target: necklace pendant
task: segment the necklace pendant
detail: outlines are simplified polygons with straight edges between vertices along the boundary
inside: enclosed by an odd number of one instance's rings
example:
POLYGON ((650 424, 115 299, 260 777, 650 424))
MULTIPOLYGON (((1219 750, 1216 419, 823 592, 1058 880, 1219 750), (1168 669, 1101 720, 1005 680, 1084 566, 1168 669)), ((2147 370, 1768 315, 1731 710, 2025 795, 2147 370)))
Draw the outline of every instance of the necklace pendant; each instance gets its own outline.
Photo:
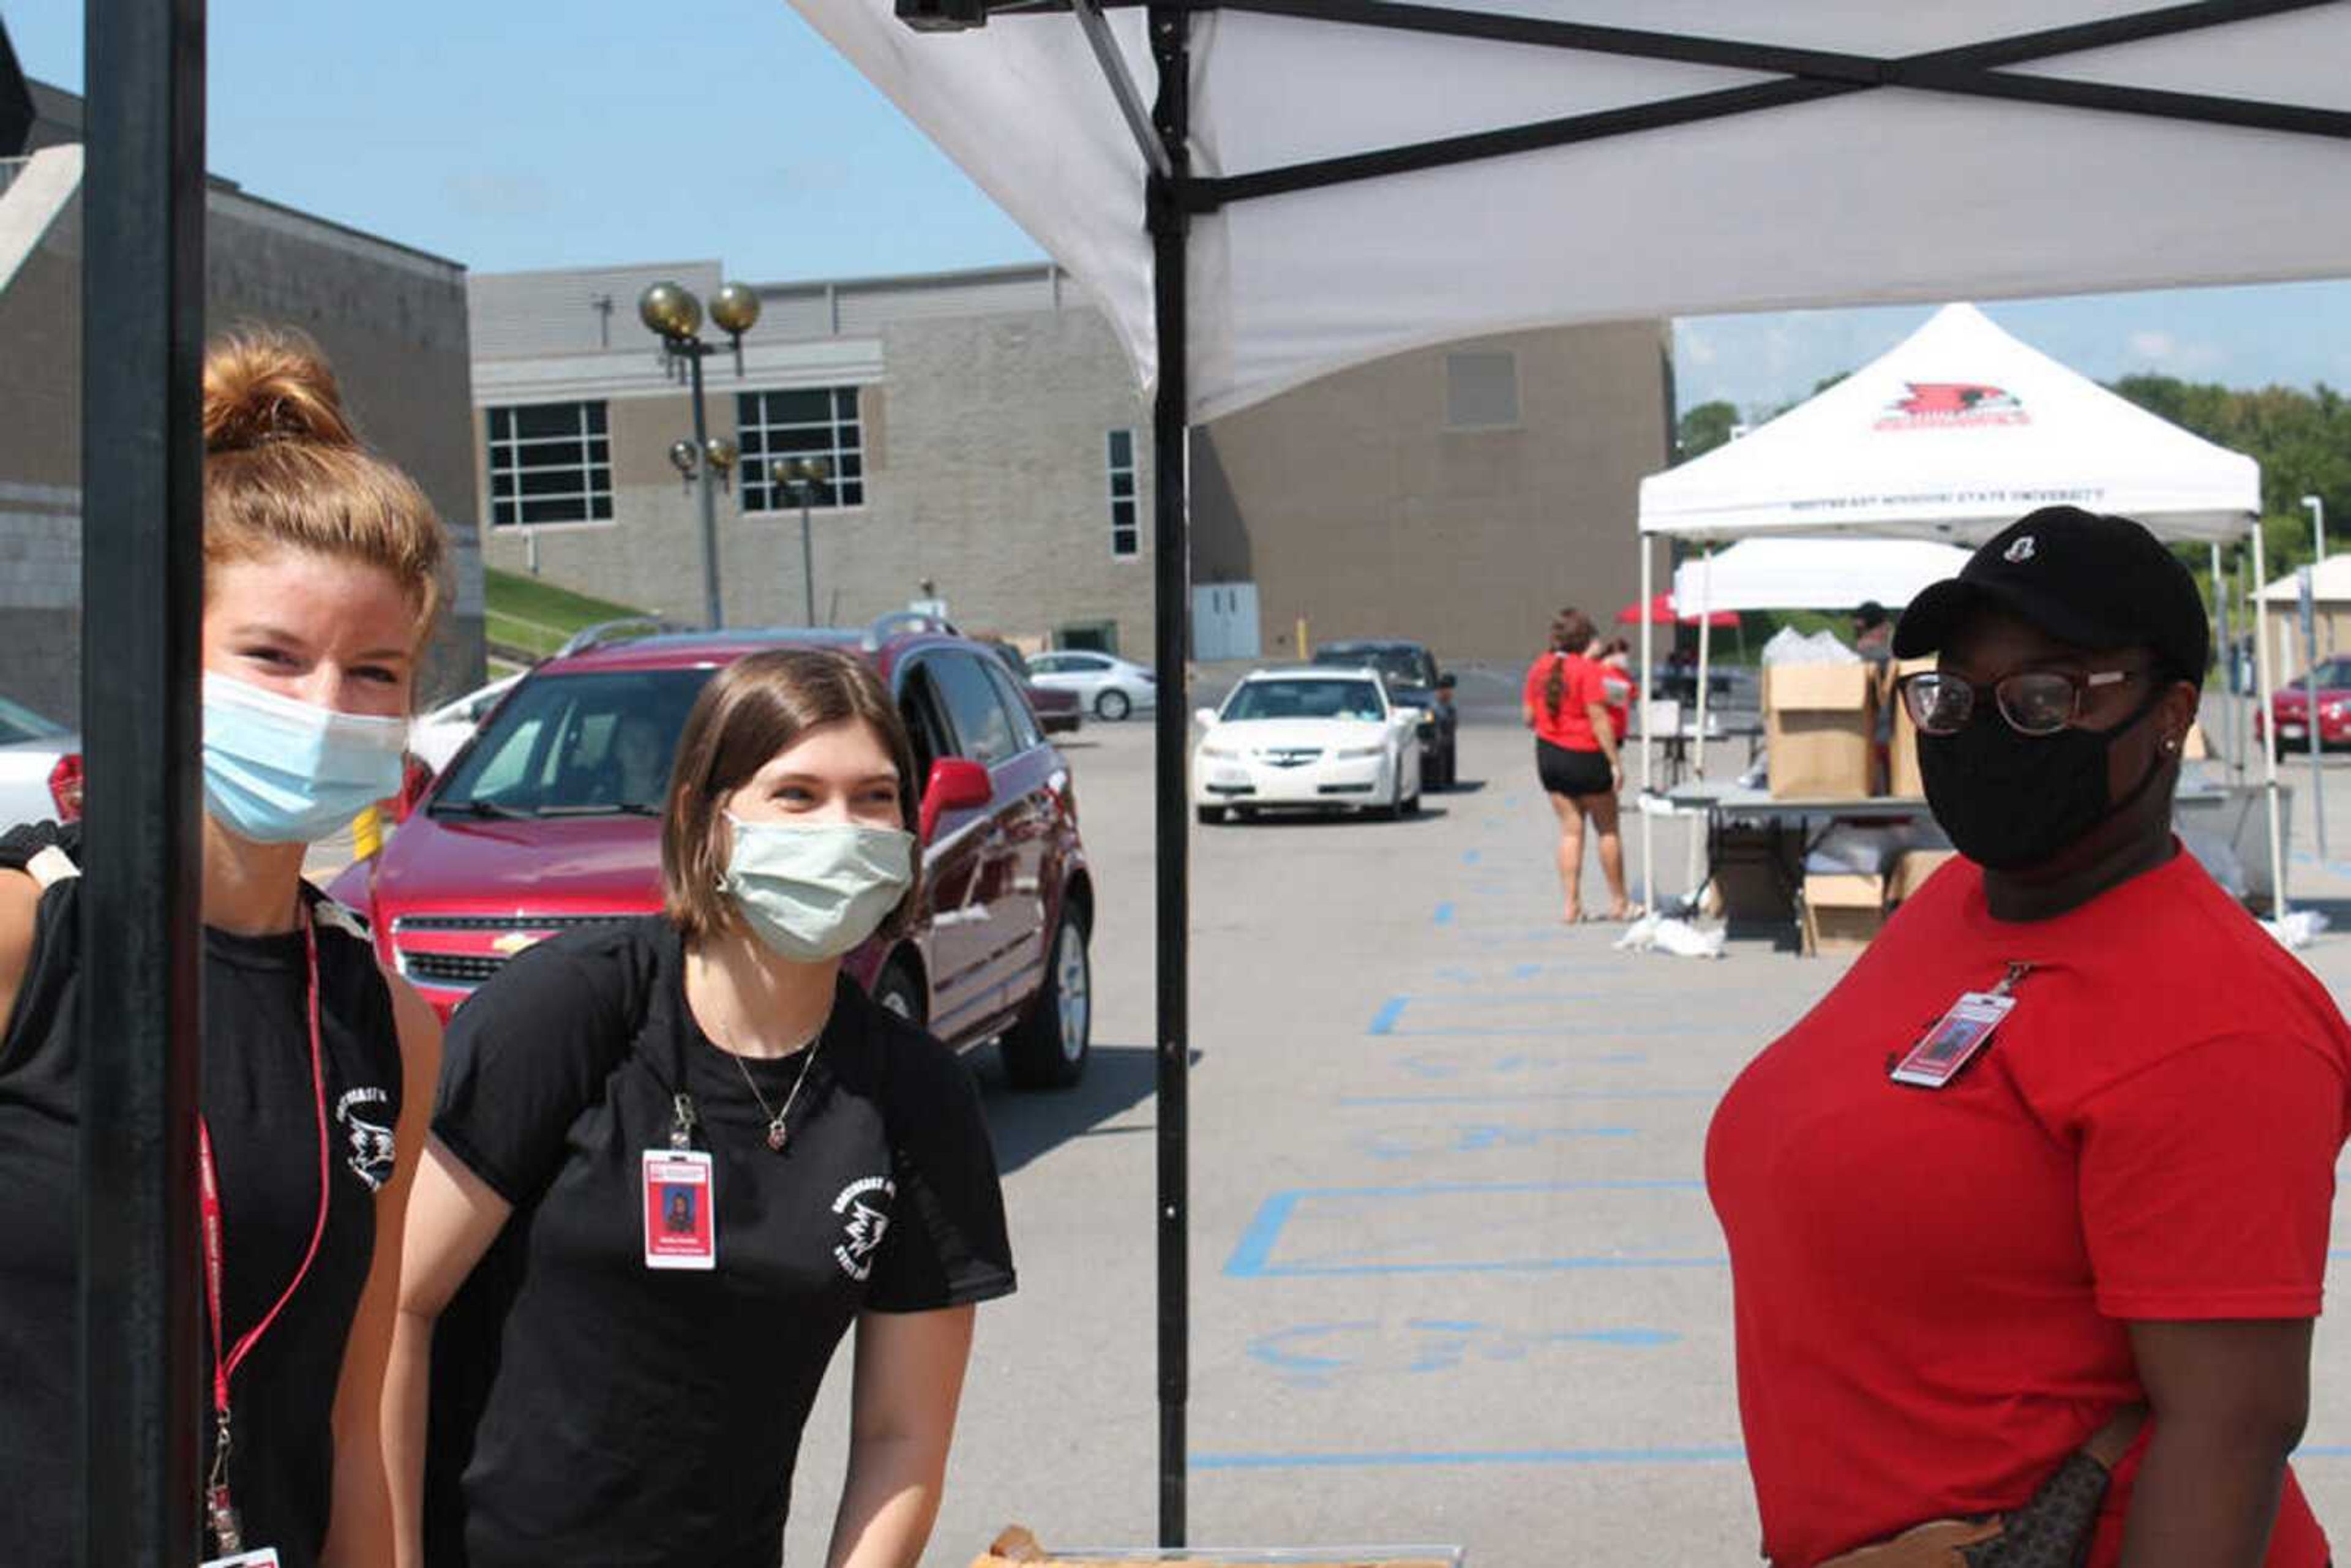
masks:
POLYGON ((769 1123, 766 1135, 767 1146, 772 1151, 780 1153, 784 1151, 788 1139, 787 1127, 779 1115, 769 1123))

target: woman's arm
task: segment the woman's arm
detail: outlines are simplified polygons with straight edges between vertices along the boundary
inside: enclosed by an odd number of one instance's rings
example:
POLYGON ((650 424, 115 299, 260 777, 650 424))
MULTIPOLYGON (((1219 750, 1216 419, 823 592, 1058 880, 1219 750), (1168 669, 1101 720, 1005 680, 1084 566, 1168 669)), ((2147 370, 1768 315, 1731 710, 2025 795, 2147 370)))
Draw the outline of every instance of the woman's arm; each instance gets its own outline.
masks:
POLYGON ((1593 701, 1587 704, 1587 713, 1601 750, 1605 755, 1616 786, 1621 789, 1624 779, 1619 747, 1621 737, 1615 736, 1614 720, 1604 702, 1593 701))
POLYGON ((395 1161, 392 1177, 376 1196, 376 1234, 372 1258, 344 1354, 332 1415, 335 1450, 330 1524, 320 1557, 325 1568, 383 1568, 393 1562, 391 1500, 380 1417, 398 1291, 403 1218, 423 1147, 440 1058, 441 1032, 437 1018, 403 980, 387 974, 402 1061, 402 1108, 394 1132, 395 1161))
POLYGON ((417 1568, 423 1563, 423 1511, 431 1348, 435 1322, 510 1218, 511 1207, 435 1139, 428 1139, 408 1206, 400 1266, 398 1302, 381 1406, 381 1437, 389 1473, 394 1559, 401 1568, 417 1568))
POLYGON ((2131 1322, 2131 1344, 2152 1411, 2153 1433, 2141 1462, 2126 1521, 2121 1568, 2260 1568, 2280 1498, 2287 1458, 2300 1439, 2307 1415, 2312 1323, 2307 1320, 2131 1322))
POLYGON ((846 1479, 827 1558, 828 1568, 912 1568, 922 1554, 937 1512, 959 1397, 973 1337, 975 1308, 965 1306, 913 1313, 864 1312, 859 1317, 854 1354, 851 1446, 846 1479))
POLYGON ((0 1032, 5 1032, 29 966, 42 888, 34 877, 10 868, 0 872, 0 1032))

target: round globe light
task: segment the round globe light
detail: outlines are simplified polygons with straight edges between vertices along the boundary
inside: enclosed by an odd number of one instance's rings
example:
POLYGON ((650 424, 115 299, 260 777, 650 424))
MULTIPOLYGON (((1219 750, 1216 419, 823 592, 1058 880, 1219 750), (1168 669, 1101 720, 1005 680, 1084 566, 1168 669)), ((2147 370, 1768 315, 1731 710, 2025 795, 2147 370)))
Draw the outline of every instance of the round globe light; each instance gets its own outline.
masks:
POLYGON ((699 329, 702 319, 702 305, 693 293, 674 282, 660 281, 647 287, 639 299, 639 318, 649 329, 668 340, 690 340, 699 329))
POLYGON ((757 292, 749 287, 737 283, 727 283, 721 286, 713 296, 710 307, 710 319, 718 328, 733 336, 739 336, 749 331, 756 324, 761 314, 761 301, 757 292))

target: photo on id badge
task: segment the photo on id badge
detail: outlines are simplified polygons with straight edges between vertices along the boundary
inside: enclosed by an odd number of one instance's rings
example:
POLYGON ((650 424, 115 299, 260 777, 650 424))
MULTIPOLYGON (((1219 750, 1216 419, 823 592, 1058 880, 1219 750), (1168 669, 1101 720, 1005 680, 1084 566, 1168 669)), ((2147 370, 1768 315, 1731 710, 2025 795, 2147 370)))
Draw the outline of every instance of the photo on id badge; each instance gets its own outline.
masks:
POLYGON ((698 1151, 647 1151, 643 1157, 643 1204, 645 1266, 651 1269, 707 1270, 715 1267, 715 1226, 710 1156, 698 1151))

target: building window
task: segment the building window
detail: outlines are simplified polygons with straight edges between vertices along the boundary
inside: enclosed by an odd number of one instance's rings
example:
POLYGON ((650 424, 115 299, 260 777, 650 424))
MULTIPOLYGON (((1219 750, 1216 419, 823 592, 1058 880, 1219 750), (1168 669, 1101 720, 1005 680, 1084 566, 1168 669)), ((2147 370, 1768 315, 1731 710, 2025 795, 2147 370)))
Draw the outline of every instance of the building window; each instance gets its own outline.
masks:
POLYGON ((612 518, 611 452, 606 404, 601 401, 488 408, 486 412, 492 525, 496 527, 607 521, 612 518))
POLYGON ((1520 392, 1515 354, 1507 350, 1453 351, 1446 356, 1447 382, 1447 426, 1451 430, 1510 429, 1520 424, 1520 392))
POLYGON ((1134 436, 1132 429, 1120 429, 1108 432, 1107 456, 1112 554, 1114 558, 1134 558, 1140 554, 1139 505, 1134 436))
POLYGON ((747 392, 737 395, 737 443, 739 447, 741 507, 747 513, 797 510, 801 499, 798 486, 776 478, 773 465, 794 459, 815 458, 825 463, 830 476, 810 486, 809 502, 817 508, 862 507, 864 503, 862 444, 857 390, 853 387, 747 392))

